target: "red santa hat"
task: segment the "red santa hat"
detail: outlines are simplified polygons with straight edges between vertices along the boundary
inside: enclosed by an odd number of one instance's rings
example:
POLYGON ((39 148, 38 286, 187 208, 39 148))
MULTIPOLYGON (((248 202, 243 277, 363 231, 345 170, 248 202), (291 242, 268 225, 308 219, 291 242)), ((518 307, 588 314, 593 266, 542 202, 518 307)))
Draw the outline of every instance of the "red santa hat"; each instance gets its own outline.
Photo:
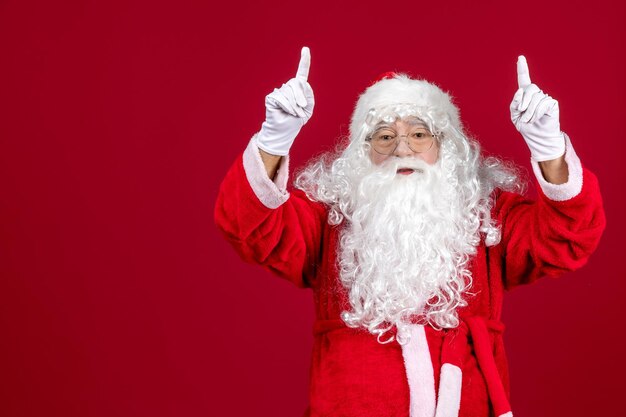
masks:
POLYGON ((449 125, 461 131, 461 125, 458 108, 454 105, 450 96, 436 85, 425 80, 413 79, 405 74, 397 73, 385 73, 379 79, 362 93, 357 101, 350 125, 350 135, 352 140, 363 140, 371 130, 373 124, 390 115, 402 116, 409 115, 415 116, 432 125, 431 129, 444 129, 449 125))

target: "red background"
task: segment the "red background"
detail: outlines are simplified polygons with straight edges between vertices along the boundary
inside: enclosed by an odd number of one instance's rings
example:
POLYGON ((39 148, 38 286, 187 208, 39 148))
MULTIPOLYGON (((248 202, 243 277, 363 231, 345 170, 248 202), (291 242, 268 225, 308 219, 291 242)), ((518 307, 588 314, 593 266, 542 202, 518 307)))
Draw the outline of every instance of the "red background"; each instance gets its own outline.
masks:
POLYGON ((302 44, 312 50, 311 82, 317 97, 316 113, 293 147, 294 168, 345 134, 355 97, 381 72, 398 69, 436 82, 455 96, 467 126, 489 151, 528 167, 528 149, 509 121, 508 105, 516 88, 515 59, 520 52, 527 56, 533 81, 561 102, 562 129, 569 133, 583 162, 600 176, 609 225, 596 253, 582 270, 511 292, 505 299, 506 340, 511 366, 513 407, 516 417, 617 415, 625 388, 624 273, 624 221, 625 7, 622 1, 415 2, 318 2, 98 1, 33 2, 4 0, 0 7, 0 416, 296 416, 305 410, 312 316, 311 293, 293 287, 257 267, 242 263, 214 227, 212 210, 221 177, 264 119, 263 96, 294 75, 302 44))

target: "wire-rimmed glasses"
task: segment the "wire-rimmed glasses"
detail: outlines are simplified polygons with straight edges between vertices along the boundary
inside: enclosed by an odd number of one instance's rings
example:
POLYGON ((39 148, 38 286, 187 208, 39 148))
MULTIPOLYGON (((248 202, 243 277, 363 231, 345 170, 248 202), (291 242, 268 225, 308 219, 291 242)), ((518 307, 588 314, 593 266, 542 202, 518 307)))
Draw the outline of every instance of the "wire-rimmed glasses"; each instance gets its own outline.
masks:
POLYGON ((421 127, 412 129, 408 134, 401 135, 391 127, 385 126, 374 131, 366 140, 370 142, 373 149, 377 152, 384 155, 390 155, 394 153, 398 146, 401 138, 405 138, 408 146, 414 153, 423 153, 429 151, 432 147, 436 138, 428 129, 421 127))

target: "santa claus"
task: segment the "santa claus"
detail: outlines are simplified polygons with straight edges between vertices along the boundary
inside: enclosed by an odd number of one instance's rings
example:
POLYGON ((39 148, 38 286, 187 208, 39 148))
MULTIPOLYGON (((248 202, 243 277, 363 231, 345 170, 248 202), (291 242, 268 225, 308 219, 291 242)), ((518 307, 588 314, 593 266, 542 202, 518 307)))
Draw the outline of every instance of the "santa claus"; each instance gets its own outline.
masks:
POLYGON ((517 65, 519 87, 510 106, 512 121, 530 148, 532 167, 540 187, 536 202, 522 196, 524 187, 514 167, 494 158, 482 157, 479 144, 464 132, 457 109, 448 95, 432 83, 399 74, 385 74, 359 97, 351 120, 349 140, 333 152, 320 156, 297 174, 294 191, 287 191, 289 150, 300 130, 313 114, 314 96, 307 79, 310 65, 310 51, 304 47, 296 77, 266 96, 266 121, 228 172, 220 190, 215 211, 216 223, 244 260, 259 263, 279 275, 313 291, 316 308, 308 416, 412 416, 510 416, 508 374, 500 321, 503 290, 582 266, 598 244, 605 222, 596 177, 581 165, 568 137, 560 129, 558 103, 531 82, 525 57, 519 57, 517 65))

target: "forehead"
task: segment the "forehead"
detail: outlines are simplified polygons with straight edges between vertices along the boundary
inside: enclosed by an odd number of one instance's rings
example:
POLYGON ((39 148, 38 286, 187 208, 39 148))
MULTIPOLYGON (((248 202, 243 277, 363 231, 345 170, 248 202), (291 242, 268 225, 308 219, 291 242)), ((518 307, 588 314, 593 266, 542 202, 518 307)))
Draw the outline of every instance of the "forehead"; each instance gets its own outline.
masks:
POLYGON ((427 128, 427 125, 422 120, 415 116, 406 116, 408 117, 399 118, 399 117, 394 120, 381 120, 375 125, 374 130, 385 128, 392 128, 396 129, 404 127, 406 128, 421 127, 427 128))

